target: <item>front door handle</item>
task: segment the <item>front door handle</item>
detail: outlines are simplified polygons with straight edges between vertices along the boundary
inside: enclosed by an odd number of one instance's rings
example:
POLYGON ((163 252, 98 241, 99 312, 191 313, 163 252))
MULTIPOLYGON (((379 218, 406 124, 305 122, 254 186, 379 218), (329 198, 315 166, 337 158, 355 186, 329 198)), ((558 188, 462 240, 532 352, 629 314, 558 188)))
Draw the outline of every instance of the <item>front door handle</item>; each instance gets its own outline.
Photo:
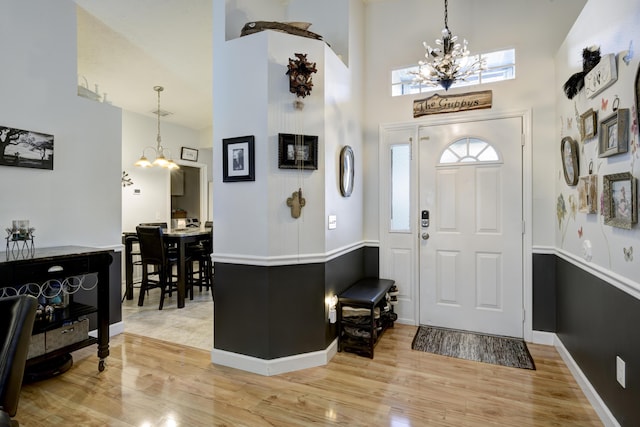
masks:
POLYGON ((424 240, 428 240, 430 236, 429 237, 429 233, 425 232, 423 234, 422 232, 421 238, 424 240))

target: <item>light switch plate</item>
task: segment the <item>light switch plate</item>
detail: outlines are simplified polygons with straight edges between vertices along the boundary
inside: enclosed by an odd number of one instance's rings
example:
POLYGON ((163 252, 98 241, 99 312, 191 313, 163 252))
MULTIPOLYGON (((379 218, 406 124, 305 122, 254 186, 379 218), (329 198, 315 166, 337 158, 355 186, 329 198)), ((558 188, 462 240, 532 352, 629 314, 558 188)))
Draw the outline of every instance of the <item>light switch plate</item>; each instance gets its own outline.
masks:
POLYGON ((335 215, 329 215, 328 220, 328 227, 330 230, 338 228, 337 227, 337 216, 335 215))

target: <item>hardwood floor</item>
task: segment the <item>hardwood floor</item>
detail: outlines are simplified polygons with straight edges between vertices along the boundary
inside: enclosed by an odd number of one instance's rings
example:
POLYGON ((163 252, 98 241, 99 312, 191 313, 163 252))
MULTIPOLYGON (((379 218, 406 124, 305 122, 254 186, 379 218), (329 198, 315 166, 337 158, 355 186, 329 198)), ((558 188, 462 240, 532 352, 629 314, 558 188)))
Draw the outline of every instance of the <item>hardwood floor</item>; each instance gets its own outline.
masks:
POLYGON ((528 346, 538 369, 534 371, 503 367, 451 358, 411 350, 411 342, 417 327, 398 325, 386 332, 377 346, 374 360, 347 353, 338 353, 327 366, 267 377, 212 364, 210 352, 128 333, 113 338, 106 370, 98 374, 95 347, 74 352, 74 367, 56 378, 24 386, 16 419, 25 427, 50 426, 297 426, 320 425, 383 426, 597 426, 602 424, 554 348, 537 345, 528 346))

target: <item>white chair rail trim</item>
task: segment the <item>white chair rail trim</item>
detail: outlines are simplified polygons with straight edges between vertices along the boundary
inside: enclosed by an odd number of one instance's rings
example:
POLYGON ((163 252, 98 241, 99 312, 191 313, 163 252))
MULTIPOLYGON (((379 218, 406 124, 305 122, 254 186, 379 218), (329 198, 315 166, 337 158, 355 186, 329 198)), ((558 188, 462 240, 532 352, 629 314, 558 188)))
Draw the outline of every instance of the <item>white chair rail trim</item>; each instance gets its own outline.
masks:
POLYGON ((304 254, 294 254, 274 256, 258 256, 234 254, 229 254, 214 252, 212 256, 214 262, 249 265, 264 266, 273 266, 301 264, 320 263, 324 263, 366 246, 373 247, 378 247, 380 244, 362 240, 333 250, 326 253, 304 254))

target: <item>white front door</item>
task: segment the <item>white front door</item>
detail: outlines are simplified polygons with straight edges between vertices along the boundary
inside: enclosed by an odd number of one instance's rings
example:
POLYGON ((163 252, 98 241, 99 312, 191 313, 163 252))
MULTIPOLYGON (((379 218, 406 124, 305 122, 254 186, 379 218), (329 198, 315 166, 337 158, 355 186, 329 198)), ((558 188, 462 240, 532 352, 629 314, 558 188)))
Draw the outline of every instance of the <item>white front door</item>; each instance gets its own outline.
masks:
POLYGON ((420 127, 419 132, 419 210, 429 211, 429 225, 420 229, 420 320, 421 324, 510 336, 523 337, 523 282, 522 147, 522 117, 512 117, 480 121, 420 127))

